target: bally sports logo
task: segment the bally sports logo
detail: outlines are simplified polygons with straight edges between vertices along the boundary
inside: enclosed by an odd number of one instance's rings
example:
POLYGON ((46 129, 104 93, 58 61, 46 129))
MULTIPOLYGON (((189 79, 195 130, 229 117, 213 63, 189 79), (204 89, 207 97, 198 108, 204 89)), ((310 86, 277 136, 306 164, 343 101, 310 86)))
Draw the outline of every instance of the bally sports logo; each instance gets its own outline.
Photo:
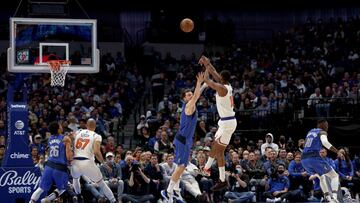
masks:
POLYGON ((41 177, 39 177, 34 173, 30 171, 26 171, 23 175, 18 175, 18 172, 14 170, 9 170, 4 173, 0 178, 0 187, 8 187, 8 191, 10 194, 15 193, 30 193, 38 187, 41 177))

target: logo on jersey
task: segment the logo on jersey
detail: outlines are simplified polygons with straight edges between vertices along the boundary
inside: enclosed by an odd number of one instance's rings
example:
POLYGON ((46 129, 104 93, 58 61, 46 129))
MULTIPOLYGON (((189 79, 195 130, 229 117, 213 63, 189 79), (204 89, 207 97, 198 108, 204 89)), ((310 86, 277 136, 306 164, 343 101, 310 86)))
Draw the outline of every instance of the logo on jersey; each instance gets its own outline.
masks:
POLYGON ((20 120, 17 120, 15 123, 15 128, 19 130, 23 129, 24 127, 24 122, 20 120))

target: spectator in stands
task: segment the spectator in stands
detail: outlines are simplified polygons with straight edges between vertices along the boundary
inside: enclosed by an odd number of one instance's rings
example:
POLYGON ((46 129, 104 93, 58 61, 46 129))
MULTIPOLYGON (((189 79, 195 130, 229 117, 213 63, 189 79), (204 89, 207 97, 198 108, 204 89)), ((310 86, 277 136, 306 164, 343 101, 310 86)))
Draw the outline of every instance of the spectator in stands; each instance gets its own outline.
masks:
POLYGON ((124 165, 122 167, 122 177, 124 178, 122 178, 125 182, 125 180, 129 180, 130 176, 130 171, 132 164, 132 163, 136 163, 136 161, 134 161, 133 155, 132 157, 131 151, 129 151, 130 153, 126 153, 124 165))
POLYGON ((163 189, 164 185, 163 177, 162 175, 163 171, 158 162, 158 155, 156 154, 152 154, 151 156, 150 163, 147 164, 147 166, 145 166, 144 172, 146 175, 150 180, 149 187, 150 185, 150 193, 155 195, 155 197, 157 200, 160 196, 160 191, 163 189))
POLYGON ((284 166, 286 165, 281 161, 278 159, 277 159, 275 150, 271 149, 270 151, 269 149, 269 156, 266 162, 264 162, 264 168, 267 176, 270 177, 273 173, 278 167, 280 164, 284 166))
POLYGON ((166 157, 166 162, 160 164, 160 165, 162 168, 162 174, 164 182, 164 185, 168 185, 168 184, 173 173, 176 167, 176 164, 172 161, 174 161, 174 155, 172 154, 168 154, 166 157))
MULTIPOLYGON (((353 164, 354 171, 354 175, 353 178, 355 182, 360 181, 360 157, 357 155, 354 159, 352 164, 353 164)), ((357 187, 354 187, 354 191, 353 191, 354 193, 359 195, 360 191, 360 184, 358 185, 354 185, 357 187)))
POLYGON ((278 143, 279 149, 286 149, 287 148, 286 143, 286 139, 284 135, 281 135, 279 138, 279 142, 278 143))
POLYGON ((270 147, 275 150, 276 154, 278 153, 279 148, 277 144, 273 142, 274 140, 274 138, 272 134, 271 133, 267 133, 265 137, 266 142, 265 143, 261 145, 261 154, 264 155, 265 153, 265 149, 268 147, 270 147))
POLYGON ((301 153, 296 151, 294 160, 291 161, 288 167, 289 174, 289 178, 291 183, 291 187, 290 187, 292 190, 297 189, 300 187, 298 186, 302 186, 303 190, 306 195, 308 195, 311 189, 311 183, 309 180, 309 176, 310 176, 303 167, 301 163, 301 153))
POLYGON ((335 167, 336 172, 338 172, 340 179, 340 183, 342 187, 346 187, 352 189, 350 190, 354 190, 354 186, 355 188, 359 187, 359 180, 357 179, 353 179, 354 175, 354 169, 350 159, 348 155, 345 151, 344 149, 340 149, 338 155, 337 159, 334 161, 335 167))
POLYGON ((254 152, 249 152, 249 160, 244 168, 247 174, 249 175, 251 191, 258 191, 259 188, 261 192, 261 188, 263 191, 266 183, 265 174, 265 170, 262 162, 258 159, 256 157, 254 152))
POLYGON ((305 144, 305 139, 299 139, 298 142, 298 147, 297 151, 302 152, 304 148, 305 144))
POLYGON ((137 163, 132 162, 126 173, 130 174, 129 178, 125 180, 128 186, 126 194, 124 194, 123 199, 123 201, 141 202, 147 202, 154 199, 154 197, 150 192, 150 178, 147 177, 143 172, 138 163, 137 163))
POLYGON ((157 141, 156 142, 154 146, 154 150, 159 153, 171 153, 173 149, 173 146, 171 142, 169 141, 168 136, 166 131, 162 131, 161 134, 161 139, 157 141))
POLYGON ((323 147, 320 151, 320 157, 321 157, 326 160, 333 169, 336 170, 336 166, 335 165, 334 160, 333 160, 327 156, 327 149, 323 147))
POLYGON ((121 156, 123 152, 123 146, 124 145, 120 144, 116 146, 115 155, 119 154, 121 156))
POLYGON ((137 126, 138 134, 139 135, 141 135, 142 128, 144 127, 148 128, 149 126, 146 120, 146 119, 145 115, 141 115, 140 117, 140 121, 137 126))
POLYGON ((148 144, 150 150, 154 151, 154 147, 157 142, 161 140, 162 132, 161 128, 160 130, 159 128, 156 132, 155 136, 150 138, 148 144))
POLYGON ((34 136, 34 143, 30 145, 32 146, 29 147, 33 148, 31 147, 36 147, 39 154, 45 154, 46 147, 42 142, 41 144, 42 138, 40 134, 38 134, 34 136))
POLYGON ((231 153, 230 160, 226 162, 226 171, 234 171, 236 166, 236 165, 240 165, 240 163, 239 154, 236 152, 234 151, 231 153))
POLYGON ((0 145, 0 165, 1 167, 2 163, 4 157, 5 151, 5 145, 0 145))
MULTIPOLYGON (((206 176, 202 176, 198 182, 200 183, 200 188, 202 189, 203 193, 204 196, 209 199, 211 197, 209 197, 211 190, 212 185, 213 187, 213 181, 210 177, 206 176)), ((196 165, 198 169, 202 170, 205 166, 207 160, 206 159, 207 155, 206 155, 200 151, 198 152, 196 159, 196 165)), ((210 149, 209 150, 210 152, 210 149)))
POLYGON ((226 192, 224 196, 229 199, 229 202, 247 202, 251 201, 256 202, 256 200, 252 198, 255 196, 255 192, 249 191, 249 176, 245 173, 244 173, 242 168, 240 165, 236 165, 235 170, 231 171, 229 175, 229 178, 230 190, 226 192))
POLYGON ((194 140, 195 139, 197 141, 201 139, 205 138, 205 137, 208 132, 206 126, 205 120, 200 120, 202 121, 198 122, 198 125, 196 131, 194 140))
POLYGON ((117 153, 115 154, 114 163, 119 165, 121 169, 121 162, 123 161, 121 157, 121 154, 119 153, 117 153))
POLYGON ((285 166, 283 165, 278 165, 277 169, 273 173, 269 178, 269 180, 267 184, 266 183, 267 192, 264 193, 264 195, 267 199, 266 198, 266 202, 276 202, 280 201, 286 197, 290 186, 290 182, 288 178, 284 175, 285 170, 285 166))
POLYGON ((285 165, 286 169, 288 167, 289 163, 287 159, 286 160, 287 153, 285 149, 280 149, 279 152, 278 159, 282 161, 285 165))
POLYGON ((109 136, 108 138, 107 136, 107 142, 105 148, 106 152, 113 152, 114 154, 115 150, 115 143, 114 138, 113 136, 109 136))
POLYGON ((108 185, 110 189, 115 190, 117 195, 118 200, 121 200, 122 198, 123 193, 124 189, 124 183, 122 179, 122 174, 121 167, 117 164, 115 163, 114 158, 114 154, 111 152, 107 152, 106 156, 106 163, 104 163, 108 166, 103 165, 99 168, 103 176, 104 182, 108 185))
POLYGON ((5 125, 3 120, 0 120, 0 136, 5 136, 7 132, 6 133, 5 125))
POLYGON ((37 164, 39 160, 39 156, 37 147, 31 147, 31 156, 34 164, 37 164))
POLYGON ((140 131, 142 132, 138 135, 140 135, 139 145, 143 147, 144 149, 145 150, 149 148, 148 146, 150 138, 150 133, 147 127, 142 127, 140 131))

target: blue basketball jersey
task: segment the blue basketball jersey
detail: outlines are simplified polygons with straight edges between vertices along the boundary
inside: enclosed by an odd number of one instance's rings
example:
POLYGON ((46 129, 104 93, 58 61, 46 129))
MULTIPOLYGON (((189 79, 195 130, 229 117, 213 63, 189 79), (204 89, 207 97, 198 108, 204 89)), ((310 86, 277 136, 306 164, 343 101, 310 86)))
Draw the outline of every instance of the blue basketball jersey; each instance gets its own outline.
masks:
POLYGON ((195 132, 197 122, 198 114, 198 113, 195 106, 195 112, 191 115, 186 115, 185 113, 186 103, 184 103, 182 107, 182 111, 180 121, 180 129, 179 131, 181 135, 187 138, 192 138, 195 132))
POLYGON ((320 133, 322 130, 323 129, 316 128, 309 131, 306 137, 305 144, 303 152, 304 153, 314 152, 319 153, 322 147, 322 143, 320 139, 320 133))
POLYGON ((55 163, 60 164, 66 165, 67 163, 66 154, 66 150, 65 145, 63 142, 64 135, 52 135, 49 139, 48 143, 49 151, 49 156, 48 160, 55 163))

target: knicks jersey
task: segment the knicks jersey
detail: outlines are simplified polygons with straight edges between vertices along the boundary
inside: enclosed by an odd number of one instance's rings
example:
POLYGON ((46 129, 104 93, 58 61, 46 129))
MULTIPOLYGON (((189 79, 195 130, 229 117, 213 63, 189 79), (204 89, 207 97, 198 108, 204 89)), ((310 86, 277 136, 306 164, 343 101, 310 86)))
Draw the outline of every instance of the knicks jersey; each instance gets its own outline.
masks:
POLYGON ((303 153, 315 152, 319 153, 322 147, 322 143, 320 137, 320 133, 322 130, 318 128, 316 128, 309 131, 306 137, 305 144, 303 151, 303 153))
POLYGON ((48 142, 49 151, 49 155, 48 160, 54 163, 66 165, 67 163, 66 154, 66 150, 65 145, 63 141, 64 135, 51 135, 48 142))
MULTIPOLYGON (((182 107, 182 111, 180 121, 180 130, 179 130, 181 135, 188 138, 189 137, 193 137, 193 136, 195 132, 197 122, 198 114, 198 113, 195 106, 195 112, 191 115, 186 115, 185 113, 186 103, 184 103, 182 107)), ((191 140, 192 142, 192 139, 191 140)))
POLYGON ((216 104, 217 110, 221 118, 230 117, 231 117, 235 115, 234 109, 233 111, 234 104, 232 92, 232 87, 229 85, 223 85, 225 86, 227 90, 227 94, 223 97, 219 96, 218 92, 217 94, 216 92, 216 104))
POLYGON ((93 145, 95 141, 102 141, 102 137, 98 134, 93 131, 87 130, 79 130, 76 134, 75 138, 74 157, 82 157, 95 160, 94 159, 93 145))

